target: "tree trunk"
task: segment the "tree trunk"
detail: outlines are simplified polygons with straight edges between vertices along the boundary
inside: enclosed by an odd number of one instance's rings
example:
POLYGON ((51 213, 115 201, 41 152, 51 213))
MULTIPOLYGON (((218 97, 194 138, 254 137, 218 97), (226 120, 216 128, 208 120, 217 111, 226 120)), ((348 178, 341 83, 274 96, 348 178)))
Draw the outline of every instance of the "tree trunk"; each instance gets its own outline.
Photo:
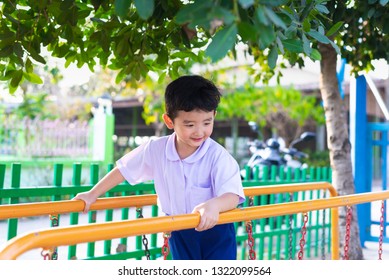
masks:
MULTIPOLYGON (((330 155, 330 162, 332 170, 332 183, 339 195, 346 195, 355 193, 354 179, 352 174, 351 151, 351 144, 349 140, 347 118, 344 103, 340 96, 338 81, 336 73, 337 54, 334 48, 329 44, 319 44, 319 50, 322 56, 321 65, 320 85, 321 95, 323 100, 325 113, 327 133, 327 143, 330 155)), ((363 254, 360 243, 359 230, 356 207, 352 205, 352 218, 350 226, 350 234, 348 248, 348 258, 354 260, 359 259, 363 259, 363 254)), ((346 237, 346 207, 339 207, 339 231, 340 249, 341 259, 345 254, 344 246, 346 237)))

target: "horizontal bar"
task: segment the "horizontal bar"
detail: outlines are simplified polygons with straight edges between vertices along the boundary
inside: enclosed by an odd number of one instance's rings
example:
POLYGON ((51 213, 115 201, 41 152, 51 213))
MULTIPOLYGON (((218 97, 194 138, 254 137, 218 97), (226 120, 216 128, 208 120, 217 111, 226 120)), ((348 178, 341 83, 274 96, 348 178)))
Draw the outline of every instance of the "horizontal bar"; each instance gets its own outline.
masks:
MULTIPOLYGON (((3 219, 27 217, 54 214, 62 214, 74 212, 82 212, 84 208, 84 202, 80 200, 66 200, 62 201, 33 203, 6 205, 0 205, 0 220, 3 219)), ((136 196, 127 196, 108 198, 99 198, 95 203, 91 205, 90 210, 100 210, 130 207, 138 207, 157 204, 157 195, 138 195, 136 196)))
MULTIPOLYGON (((6 205, 0 205, 0 220, 3 219, 27 217, 55 214, 62 214, 74 212, 82 212, 84 208, 84 201, 68 200, 63 201, 47 202, 6 205)), ((336 191, 329 182, 316 182, 314 183, 307 183, 285 184, 269 186, 253 187, 244 188, 244 192, 246 196, 254 196, 259 195, 301 191, 323 189, 329 189, 331 196, 336 196, 336 191)), ((137 195, 135 196, 126 196, 106 198, 99 198, 95 203, 91 205, 90 210, 97 210, 114 209, 130 207, 139 207, 157 204, 157 195, 137 195)))
MULTIPOLYGON (((163 232, 194 228, 199 224, 200 219, 200 215, 196 213, 182 215, 147 218, 125 221, 111 222, 72 226, 56 228, 30 232, 20 235, 8 241, 0 250, 0 259, 15 259, 20 255, 25 252, 32 249, 39 248, 49 249, 58 246, 71 245, 82 243, 118 238, 163 232)), ((302 213, 322 209, 358 204, 389 198, 389 191, 382 191, 380 192, 364 193, 319 199, 307 201, 293 202, 259 206, 237 209, 222 213, 220 215, 218 224, 222 224, 291 214, 302 213)))

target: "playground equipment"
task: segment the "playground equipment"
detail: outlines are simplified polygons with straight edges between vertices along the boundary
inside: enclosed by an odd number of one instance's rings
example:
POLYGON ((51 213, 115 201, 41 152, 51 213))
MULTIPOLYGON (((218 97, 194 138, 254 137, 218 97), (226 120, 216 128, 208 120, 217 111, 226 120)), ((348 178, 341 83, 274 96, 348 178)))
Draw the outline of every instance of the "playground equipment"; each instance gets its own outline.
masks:
MULTIPOLYGON (((107 239, 141 235, 185 229, 197 227, 200 218, 198 213, 165 217, 147 218, 125 221, 63 227, 59 227, 22 234, 10 240, 1 248, 0 259, 15 259, 22 253, 35 248, 43 248, 47 250, 61 246, 107 239)), ((317 199, 308 201, 290 202, 271 205, 253 206, 231 210, 220 215, 219 224, 260 219, 275 216, 303 213, 321 209, 331 208, 331 253, 332 259, 339 259, 338 218, 337 207, 364 203, 389 198, 389 191, 366 193, 342 196, 336 196, 336 192, 330 184, 326 182, 293 184, 265 187, 254 187, 245 189, 245 194, 250 197, 257 195, 274 193, 289 192, 305 189, 328 189, 332 197, 324 199, 317 199)), ((83 211, 83 201, 63 201, 59 202, 37 203, 29 205, 0 205, 0 219, 15 217, 50 214, 57 210, 62 213, 74 211, 83 211)), ((105 198, 100 199, 93 205, 91 210, 96 209, 137 206, 152 203, 156 200, 156 196, 151 195, 137 197, 127 197, 105 198)), ((304 233, 300 243, 300 247, 304 247, 304 233)), ((299 260, 304 256, 300 248, 299 260)), ((306 224, 304 219, 303 231, 306 224)), ((163 249, 168 253, 168 248, 163 249)))

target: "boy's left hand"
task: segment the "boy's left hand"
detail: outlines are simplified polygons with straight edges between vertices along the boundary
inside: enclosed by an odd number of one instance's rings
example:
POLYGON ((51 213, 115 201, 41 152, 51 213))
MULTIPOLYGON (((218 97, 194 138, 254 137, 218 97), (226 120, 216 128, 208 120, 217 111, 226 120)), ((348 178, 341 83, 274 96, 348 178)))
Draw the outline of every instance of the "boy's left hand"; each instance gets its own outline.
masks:
POLYGON ((198 205, 193 209, 192 213, 199 213, 201 217, 199 225, 194 229, 198 231, 203 231, 211 228, 215 226, 219 219, 219 213, 227 211, 235 208, 239 202, 239 196, 233 193, 225 193, 218 197, 213 198, 205 202, 198 205))
POLYGON ((198 205, 193 209, 192 213, 194 213, 198 212, 200 215, 200 221, 199 225, 194 229, 198 231, 203 231, 211 228, 215 226, 217 223, 219 219, 219 209, 216 204, 211 202, 213 201, 211 200, 204 203, 202 203, 198 205))

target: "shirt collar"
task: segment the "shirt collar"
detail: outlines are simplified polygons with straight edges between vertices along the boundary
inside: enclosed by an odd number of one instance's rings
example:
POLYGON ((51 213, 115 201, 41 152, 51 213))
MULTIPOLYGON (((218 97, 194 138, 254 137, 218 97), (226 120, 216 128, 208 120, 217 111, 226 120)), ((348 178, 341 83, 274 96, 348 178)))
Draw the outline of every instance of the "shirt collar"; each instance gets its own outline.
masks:
MULTIPOLYGON (((176 149, 175 144, 175 140, 176 134, 172 133, 168 138, 166 147, 165 152, 167 159, 171 161, 178 161, 181 159, 180 158, 176 149)), ((207 140, 203 142, 199 148, 191 155, 183 160, 184 162, 189 163, 193 163, 197 161, 203 157, 207 151, 210 145, 210 138, 207 138, 207 140)))

